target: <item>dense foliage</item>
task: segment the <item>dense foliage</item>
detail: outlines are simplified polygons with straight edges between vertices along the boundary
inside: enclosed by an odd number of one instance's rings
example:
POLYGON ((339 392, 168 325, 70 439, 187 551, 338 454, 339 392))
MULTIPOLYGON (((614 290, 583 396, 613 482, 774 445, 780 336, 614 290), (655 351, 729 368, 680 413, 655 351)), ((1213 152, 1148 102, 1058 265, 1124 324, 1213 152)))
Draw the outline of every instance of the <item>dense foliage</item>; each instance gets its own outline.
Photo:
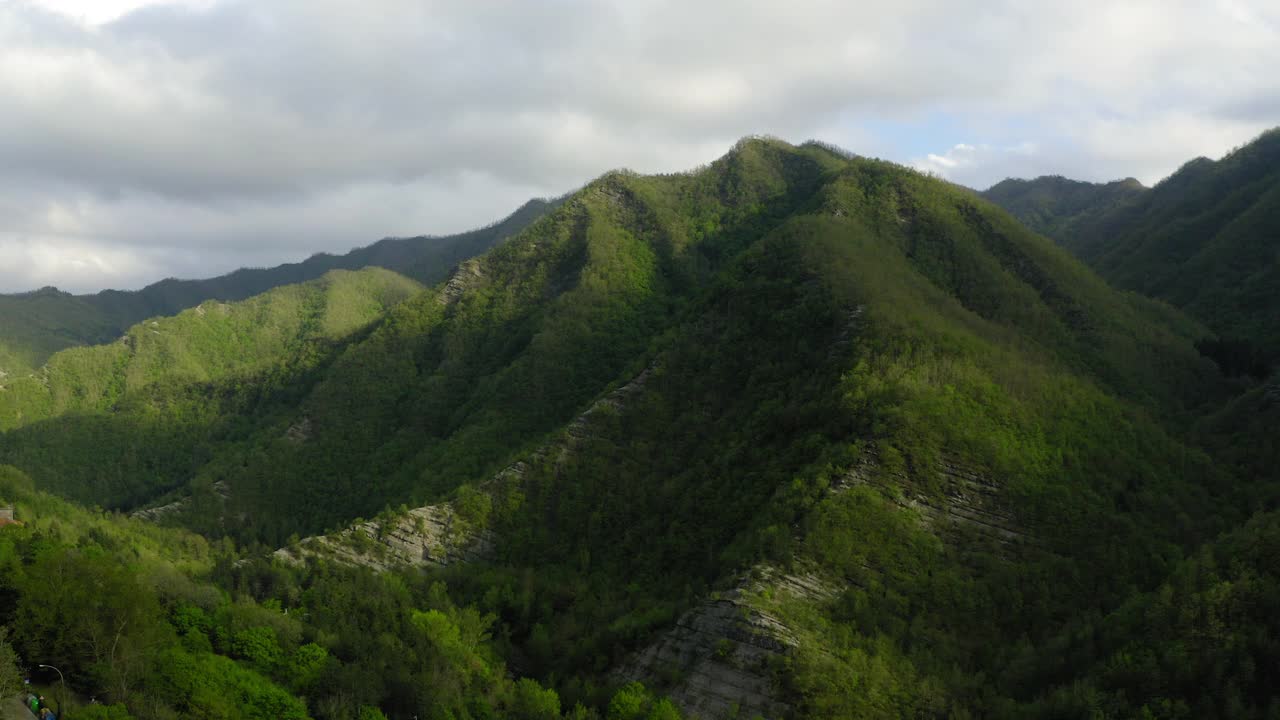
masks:
POLYGON ((46 534, 48 497, 9 482, 23 515, 40 521, 11 533, 13 641, 29 663, 39 652, 75 667, 80 682, 141 716, 241 717, 248 706, 281 716, 364 717, 676 717, 663 692, 686 687, 681 667, 651 679, 659 694, 610 674, 693 606, 742 585, 748 611, 769 614, 797 643, 765 669, 775 694, 803 717, 1022 717, 1262 713, 1277 653, 1268 620, 1254 636, 1243 626, 1272 603, 1271 516, 1280 486, 1265 457, 1228 440, 1236 429, 1264 438, 1275 391, 1224 376, 1202 352, 1221 339, 1165 304, 1115 291, 1067 254, 982 198, 893 164, 848 156, 827 146, 753 139, 697 173, 650 177, 611 172, 430 290, 388 271, 337 274, 231 305, 211 304, 131 329, 125 342, 63 352, 0 394, 0 460, 18 465, 38 486, 119 510, 175 502, 165 518, 201 535, 88 514, 62 503, 67 537, 46 534), (495 544, 482 560, 439 569, 382 573, 321 560, 286 566, 260 550, 408 505, 452 500, 468 525, 491 531, 495 544), (36 603, 49 577, 88 578, 105 593, 99 608, 79 589, 36 603), (832 590, 810 597, 742 578, 797 572, 832 590), (1203 686, 1178 662, 1191 651, 1203 686), (113 629, 129 640, 102 651, 113 629))
POLYGON ((1098 222, 1101 216, 1142 195, 1148 189, 1135 179, 1131 178, 1105 183, 1092 183, 1073 180, 1059 176, 1043 176, 1032 180, 1006 179, 981 192, 982 196, 1005 209, 1029 228, 1052 238, 1072 236, 1079 232, 1077 228, 1098 222))
POLYGON ((528 679, 512 680, 505 672, 492 640, 493 618, 453 603, 444 585, 419 576, 376 575, 368 571, 322 564, 290 571, 239 559, 229 544, 211 544, 199 536, 85 510, 31 489, 31 481, 12 467, 0 466, 0 497, 14 504, 25 525, 0 528, 0 620, 9 631, 0 641, 0 675, 9 697, 21 689, 19 670, 25 668, 57 709, 74 718, 291 718, 517 718, 533 720, 652 717, 679 719, 674 710, 647 716, 612 712, 610 703, 662 704, 640 686, 621 688, 614 698, 602 694, 598 709, 579 705, 562 709, 558 694, 528 679), (58 667, 72 692, 55 682, 38 664, 58 667), (94 707, 83 703, 90 696, 102 702, 94 707))
POLYGON ((290 378, 322 368, 342 342, 359 333, 421 287, 413 281, 380 268, 357 272, 337 271, 311 283, 284 287, 234 306, 211 301, 174 317, 138 325, 114 344, 60 351, 39 372, 6 380, 0 399, 0 429, 12 430, 0 437, 0 449, 8 461, 20 464, 41 479, 43 486, 104 507, 130 507, 157 496, 193 473, 222 445, 236 440, 245 416, 284 390, 290 378))
POLYGON ((1217 161, 1198 157, 1151 189, 1118 193, 1115 184, 1102 186, 1050 178, 1002 183, 983 193, 989 199, 1032 223, 1032 227, 1054 238, 1117 286, 1165 300, 1207 323, 1225 342, 1215 347, 1225 370, 1253 372, 1260 356, 1271 366, 1280 358, 1280 314, 1273 311, 1280 303, 1280 265, 1276 264, 1277 240, 1280 236, 1280 130, 1272 130, 1217 161))

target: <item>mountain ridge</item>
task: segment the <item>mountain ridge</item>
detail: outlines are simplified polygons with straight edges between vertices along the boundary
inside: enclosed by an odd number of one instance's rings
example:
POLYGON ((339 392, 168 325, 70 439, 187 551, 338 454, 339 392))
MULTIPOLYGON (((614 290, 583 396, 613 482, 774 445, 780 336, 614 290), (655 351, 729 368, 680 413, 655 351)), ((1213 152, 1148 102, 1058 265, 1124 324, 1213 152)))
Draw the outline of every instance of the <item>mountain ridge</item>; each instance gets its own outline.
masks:
MULTIPOLYGON (((51 373, 49 392, 80 409, 0 433, 0 459, 20 465, 38 487, 73 488, 86 503, 103 502, 102 468, 123 467, 144 480, 110 505, 125 511, 182 495, 187 505, 162 520, 247 549, 224 557, 215 571, 221 587, 283 611, 306 628, 275 642, 295 649, 298 634, 328 648, 343 670, 299 690, 329 719, 348 690, 396 715, 462 713, 467 693, 492 716, 512 691, 431 656, 438 649, 468 668, 493 668, 469 652, 502 657, 531 694, 575 704, 623 718, 678 717, 678 708, 726 719, 744 710, 801 717, 1076 717, 1095 707, 1126 717, 1176 702, 1225 702, 1233 686, 1216 680, 1193 692, 1164 665, 1149 670, 1159 693, 1107 668, 1108 649, 1077 642, 1104 625, 1120 648, 1132 629, 1117 618, 1183 571, 1185 560, 1277 499, 1274 482, 1246 481, 1196 442, 1190 429, 1202 409, 1229 398, 1236 386, 1194 347, 1210 330, 1166 305, 1114 290, 1078 261, 989 201, 900 165, 756 137, 696 172, 652 177, 615 171, 595 180, 522 230, 427 289, 385 271, 366 271, 355 298, 393 291, 327 334, 298 310, 330 295, 316 285, 290 286, 226 309, 262 354, 196 353, 190 359, 231 363, 217 377, 174 369, 174 381, 82 390, 51 373), (126 442, 138 421, 169 427, 188 417, 202 441, 126 442), (332 552, 276 554, 328 530, 332 552), (298 320, 279 336, 267 333, 253 309, 298 320), (627 684, 634 677, 673 698, 665 705, 627 684), (387 661, 427 653, 427 670, 387 661)), ((185 328, 173 341, 194 348, 213 306, 133 333, 185 328)), ((254 659, 249 643, 227 644, 211 629, 205 642, 254 659)), ((95 347, 55 356, 54 365, 114 351, 95 347)))
POLYGON ((501 220, 481 228, 449 236, 419 236, 408 238, 386 238, 343 254, 315 253, 304 261, 267 268, 244 268, 213 278, 193 280, 166 278, 135 291, 105 290, 93 294, 75 295, 50 286, 22 293, 0 295, 0 368, 12 372, 34 369, 59 348, 108 342, 122 334, 130 325, 155 317, 171 315, 210 299, 226 301, 242 300, 279 286, 312 280, 333 269, 357 270, 367 266, 384 267, 429 285, 439 280, 458 262, 476 255, 556 206, 560 199, 532 199, 501 220))
POLYGON ((1029 218, 1030 226, 1054 239, 1117 286, 1164 300, 1208 324, 1231 349, 1217 357, 1229 368, 1274 365, 1280 357, 1280 321, 1270 309, 1280 302, 1280 273, 1276 261, 1276 240, 1280 233, 1280 127, 1264 133, 1220 159, 1196 158, 1153 187, 1115 200, 1103 186, 1089 185, 1080 204, 1067 203, 1066 194, 1042 178, 1024 185, 996 185, 983 195, 1018 215, 1035 216, 1025 208, 1038 205, 1032 197, 1037 191, 1048 198, 1038 204, 1043 216, 1029 218), (1265 355, 1264 362, 1250 356, 1265 355))

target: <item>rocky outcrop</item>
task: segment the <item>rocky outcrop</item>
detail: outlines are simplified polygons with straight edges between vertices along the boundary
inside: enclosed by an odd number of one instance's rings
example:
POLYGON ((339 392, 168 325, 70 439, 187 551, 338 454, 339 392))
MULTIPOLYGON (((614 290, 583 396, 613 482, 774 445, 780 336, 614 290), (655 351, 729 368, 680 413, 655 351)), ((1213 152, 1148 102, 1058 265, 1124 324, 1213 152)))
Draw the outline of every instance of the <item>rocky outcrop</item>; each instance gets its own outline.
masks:
MULTIPOLYGON (((285 562, 300 563, 308 557, 324 557, 350 564, 367 566, 382 571, 397 567, 441 567, 455 563, 475 561, 486 556, 496 541, 491 531, 475 527, 460 517, 452 501, 416 508, 386 520, 364 521, 332 535, 310 537, 274 552, 273 556, 285 562)), ((518 486, 531 463, 540 463, 548 459, 560 464, 590 433, 590 426, 597 413, 620 410, 628 399, 642 390, 653 370, 650 366, 629 382, 600 398, 572 421, 557 436, 522 459, 514 462, 480 485, 481 492, 507 492, 518 486)), ((306 418, 288 429, 287 438, 302 443, 310 429, 306 418)))
POLYGON ((938 469, 943 482, 943 493, 939 496, 915 493, 907 497, 907 505, 920 513, 923 518, 942 534, 960 528, 973 531, 1006 546, 1031 545, 1036 541, 1026 533, 1004 501, 999 486, 988 477, 964 466, 953 459, 942 459, 938 469))
POLYGON ((399 567, 441 567, 458 562, 472 561, 484 556, 492 546, 492 534, 485 530, 475 528, 460 517, 451 503, 409 509, 407 513, 387 519, 361 522, 336 534, 305 539, 294 545, 276 550, 273 556, 288 563, 300 563, 309 557, 323 557, 354 565, 363 565, 381 571, 399 567))
MULTIPOLYGON (((164 505, 137 510, 128 514, 131 518, 154 522, 159 521, 167 517, 181 512, 187 509, 191 503, 191 498, 187 496, 164 505)), ((229 496, 229 489, 226 481, 219 480, 212 485, 213 491, 225 501, 229 496)))
POLYGON ((482 265, 478 259, 471 259, 460 264, 452 273, 442 289, 438 298, 439 304, 447 306, 453 304, 470 288, 476 285, 483 277, 482 265))
MULTIPOLYGON (((727 592, 712 594, 705 602, 682 615, 676 623, 614 673, 619 682, 638 680, 665 692, 686 714, 708 720, 761 717, 769 719, 787 717, 793 710, 777 681, 777 668, 800 646, 797 633, 769 609, 780 601, 822 606, 837 598, 850 583, 827 576, 819 567, 798 560, 789 571, 765 563, 754 567, 727 592)), ((920 518, 920 523, 947 542, 969 542, 973 536, 994 541, 999 547, 1010 549, 1035 544, 1001 499, 999 485, 954 457, 945 457, 936 468, 942 492, 927 492, 907 474, 884 471, 874 452, 868 452, 829 489, 834 495, 858 485, 871 485, 920 518)), ((804 537, 795 538, 798 547, 804 546, 804 537)))
POLYGON ((304 416, 298 421, 287 428, 285 435, 285 439, 293 443, 298 444, 305 443, 311 439, 313 432, 312 422, 309 417, 304 416))
MULTIPOLYGON (((228 315, 231 310, 231 305, 227 303, 215 301, 206 301, 192 309, 196 315, 202 317, 206 315, 208 309, 212 308, 222 315, 228 315)), ((150 323, 154 326, 159 324, 155 322, 150 323)))
POLYGON ((945 540, 954 540, 957 532, 970 532, 992 541, 1008 550, 1023 546, 1034 546, 1037 541, 1026 532, 1003 499, 1001 488, 991 477, 974 469, 955 456, 945 455, 935 465, 935 490, 924 490, 921 483, 904 472, 892 472, 882 469, 873 451, 868 451, 862 460, 843 475, 833 488, 837 492, 855 485, 868 484, 879 488, 899 506, 916 512, 927 527, 945 540))
POLYGON ((1280 379, 1271 383, 1264 387, 1264 397, 1267 402, 1272 403, 1280 403, 1280 379))
MULTIPOLYGON (((746 578, 740 586, 722 594, 715 594, 704 603, 681 616, 673 627, 613 674, 620 683, 636 680, 661 688, 686 715, 707 720, 722 718, 782 718, 790 713, 792 706, 781 700, 774 676, 778 662, 799 644, 789 628, 776 617, 753 607, 748 598, 747 586, 759 583, 746 578)), ((811 580, 796 578, 781 582, 774 578, 766 581, 785 593, 807 587, 811 580)))
POLYGON ((866 309, 865 305, 859 304, 847 311, 846 320, 837 338, 832 342, 828 355, 828 359, 834 359, 848 352, 851 347, 852 343, 863 323, 863 318, 866 309))

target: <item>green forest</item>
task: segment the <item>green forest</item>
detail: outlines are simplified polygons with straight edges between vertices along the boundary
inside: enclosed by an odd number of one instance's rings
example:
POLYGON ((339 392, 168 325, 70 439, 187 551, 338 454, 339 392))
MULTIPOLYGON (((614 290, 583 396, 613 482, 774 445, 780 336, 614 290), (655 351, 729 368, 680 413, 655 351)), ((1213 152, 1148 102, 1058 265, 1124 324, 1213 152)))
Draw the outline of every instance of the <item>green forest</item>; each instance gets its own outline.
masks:
MULTIPOLYGON (((748 137, 706 168, 663 176, 613 171, 558 201, 528 206, 436 272, 441 253, 333 270, 239 298, 201 292, 97 345, 62 347, 0 328, 0 346, 31 349, 0 381, 0 505, 12 504, 20 524, 0 527, 0 694, 19 694, 25 671, 70 718, 602 718, 1270 718, 1279 716, 1280 475, 1272 439, 1280 416, 1274 361, 1280 330, 1257 311, 1223 315, 1213 293, 1238 293, 1241 309, 1278 287, 1264 272, 1242 285, 1219 247, 1240 240, 1262 249, 1280 226, 1262 202, 1280 190, 1267 158, 1274 132, 1218 162, 1205 189, 1182 187, 1195 163, 1151 190, 1127 181, 1099 187, 1058 179, 1003 184, 982 195, 890 162, 860 158, 825 144, 748 137), (1149 248, 1170 268, 1163 285, 1137 286, 1107 269, 1154 278, 1117 239, 1136 238, 1153 248, 1192 219, 1219 230, 1208 248, 1175 256, 1149 248), (1198 297, 1175 290, 1195 272, 1198 297), (1114 266, 1082 249, 1107 245, 1114 266), (65 686, 38 665, 61 668, 65 686)), ((47 290, 22 302, 80 302, 47 290)), ((99 330, 68 327, 66 337, 91 338, 99 330)))
POLYGON ((1162 299, 1206 323, 1218 336, 1208 350, 1233 372, 1263 376, 1280 356, 1280 320, 1275 310, 1280 279, 1275 245, 1280 219, 1280 129, 1273 129, 1216 161, 1201 157, 1185 163, 1179 170, 1149 190, 1122 183, 1095 186, 1049 178, 996 185, 984 195, 1068 249, 1115 286, 1162 299))

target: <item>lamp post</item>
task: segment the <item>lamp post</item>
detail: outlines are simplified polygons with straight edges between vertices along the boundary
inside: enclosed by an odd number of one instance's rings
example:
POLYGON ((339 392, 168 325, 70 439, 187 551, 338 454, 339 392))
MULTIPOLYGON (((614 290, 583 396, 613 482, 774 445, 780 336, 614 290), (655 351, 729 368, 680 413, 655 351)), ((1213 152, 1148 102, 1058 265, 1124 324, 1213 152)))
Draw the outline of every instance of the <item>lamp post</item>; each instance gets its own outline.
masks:
POLYGON ((44 664, 38 664, 37 667, 47 669, 52 669, 59 674, 61 691, 58 697, 58 715, 62 717, 62 705, 65 694, 65 678, 60 670, 56 667, 44 664))

